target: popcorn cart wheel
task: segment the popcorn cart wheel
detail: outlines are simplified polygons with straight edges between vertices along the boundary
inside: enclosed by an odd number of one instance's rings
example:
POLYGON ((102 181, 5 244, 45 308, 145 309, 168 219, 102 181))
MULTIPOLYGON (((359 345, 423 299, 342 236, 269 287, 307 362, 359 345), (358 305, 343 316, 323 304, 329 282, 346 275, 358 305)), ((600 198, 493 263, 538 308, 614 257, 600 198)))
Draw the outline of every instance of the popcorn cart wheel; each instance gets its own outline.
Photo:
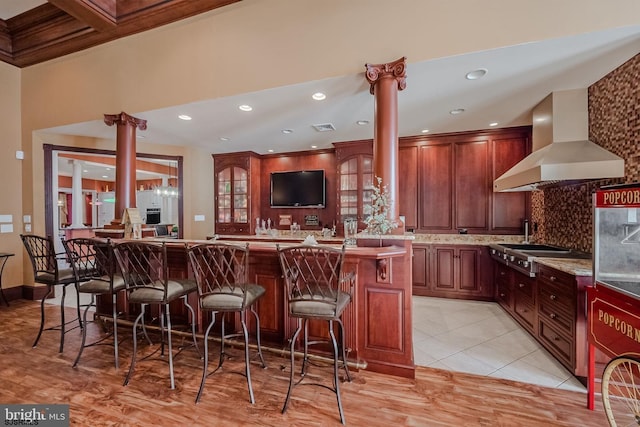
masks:
POLYGON ((640 425, 640 355, 636 354, 626 354, 614 358, 607 364, 602 377, 602 399, 607 419, 611 427, 624 426, 633 426, 640 425))

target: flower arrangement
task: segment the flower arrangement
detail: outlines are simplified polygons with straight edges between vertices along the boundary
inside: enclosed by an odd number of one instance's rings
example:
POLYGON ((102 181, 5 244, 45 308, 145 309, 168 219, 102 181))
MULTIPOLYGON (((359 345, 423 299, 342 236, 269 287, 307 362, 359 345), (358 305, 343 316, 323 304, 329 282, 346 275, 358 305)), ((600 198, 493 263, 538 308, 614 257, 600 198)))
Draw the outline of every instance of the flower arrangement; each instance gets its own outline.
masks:
POLYGON ((380 234, 378 235, 388 234, 394 229, 398 227, 397 221, 389 218, 388 213, 390 201, 388 186, 381 184, 382 178, 376 176, 371 199, 371 215, 365 220, 366 228, 363 232, 370 234, 380 234))

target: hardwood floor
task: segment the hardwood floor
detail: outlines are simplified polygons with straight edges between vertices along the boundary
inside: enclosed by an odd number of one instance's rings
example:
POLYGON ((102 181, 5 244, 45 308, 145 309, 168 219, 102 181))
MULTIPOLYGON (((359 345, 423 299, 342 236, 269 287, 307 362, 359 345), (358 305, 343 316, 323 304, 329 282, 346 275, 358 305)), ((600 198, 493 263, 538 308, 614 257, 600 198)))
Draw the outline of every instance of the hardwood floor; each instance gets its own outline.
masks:
MULTIPOLYGON (((241 369, 242 351, 234 348, 235 359, 225 363, 224 371, 208 378, 201 402, 196 405, 194 401, 201 377, 201 362, 195 350, 187 349, 174 359, 176 390, 169 390, 168 365, 160 360, 139 362, 129 385, 124 387, 122 383, 129 366, 132 346, 129 327, 118 330, 126 340, 120 344, 120 369, 114 369, 112 347, 102 346, 86 348, 77 370, 71 367, 81 339, 77 329, 67 335, 64 354, 58 353, 58 332, 45 332, 37 348, 31 347, 39 321, 38 302, 20 300, 11 302, 11 307, 0 307, 0 403, 70 404, 71 426, 176 426, 180 425, 197 426, 323 426, 340 425, 335 395, 320 387, 296 387, 286 415, 280 413, 288 385, 288 356, 265 352, 267 369, 262 370, 256 362, 251 366, 256 405, 249 404, 245 378, 228 373, 231 369, 241 369)), ((427 368, 418 368, 415 381, 364 371, 353 372, 354 382, 342 384, 342 397, 347 425, 356 426, 603 426, 607 424, 598 398, 595 413, 585 409, 586 394, 542 387, 523 383, 427 368)), ((49 319, 57 318, 58 307, 46 306, 49 319)), ((331 371, 315 368, 311 373, 321 373, 322 378, 330 379, 331 371)), ((89 331, 94 336, 100 334, 96 324, 91 324, 89 331)), ((67 316, 73 317, 73 309, 67 309, 67 316)), ((212 351, 217 350, 217 345, 211 345, 212 351)))

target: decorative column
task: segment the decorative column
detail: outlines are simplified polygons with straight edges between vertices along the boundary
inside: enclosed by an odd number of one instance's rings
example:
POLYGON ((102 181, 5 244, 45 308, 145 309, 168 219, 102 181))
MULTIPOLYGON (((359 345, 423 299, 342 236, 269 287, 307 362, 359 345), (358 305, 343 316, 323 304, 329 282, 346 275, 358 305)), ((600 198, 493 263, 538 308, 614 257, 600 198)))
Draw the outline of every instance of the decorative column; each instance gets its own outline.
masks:
POLYGON ((72 219, 70 227, 73 228, 80 228, 84 227, 83 218, 84 220, 84 203, 85 203, 82 191, 82 163, 78 160, 72 160, 73 169, 72 176, 72 219))
POLYGON ((122 215, 125 208, 132 208, 136 207, 136 127, 142 130, 146 130, 146 120, 139 119, 122 112, 120 114, 112 115, 104 114, 104 121, 108 126, 117 125, 116 163, 115 186, 115 217, 113 223, 121 223, 122 215))
MULTIPOLYGON (((398 201, 399 191, 398 176, 399 172, 398 155, 398 105, 397 96, 398 90, 403 90, 406 86, 405 72, 406 66, 406 56, 395 61, 384 64, 365 64, 366 70, 366 78, 370 85, 370 92, 374 97, 375 103, 373 153, 374 175, 381 178, 381 184, 388 187, 390 199, 389 213, 390 219, 399 221, 399 205, 398 201)), ((395 232, 404 233, 403 226, 395 232)))

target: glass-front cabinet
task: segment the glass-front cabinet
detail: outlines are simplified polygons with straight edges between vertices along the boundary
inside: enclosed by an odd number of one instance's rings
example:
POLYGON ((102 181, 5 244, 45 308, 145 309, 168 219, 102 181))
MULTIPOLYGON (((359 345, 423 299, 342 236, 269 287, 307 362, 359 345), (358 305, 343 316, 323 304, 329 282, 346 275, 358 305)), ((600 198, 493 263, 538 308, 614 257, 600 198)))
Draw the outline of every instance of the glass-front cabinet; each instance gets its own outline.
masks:
POLYGON ((354 219, 358 220, 358 231, 362 230, 367 226, 363 223, 371 214, 371 199, 373 192, 373 159, 371 141, 360 143, 341 144, 336 142, 336 155, 338 167, 338 196, 337 205, 340 230, 345 220, 354 219))
POLYGON ((260 173, 259 160, 254 153, 236 153, 227 155, 214 155, 214 169, 216 193, 215 198, 215 233, 220 234, 252 234, 252 216, 255 216, 259 199, 259 185, 252 185, 252 173, 257 177, 253 180, 258 182, 260 173), (252 199, 257 203, 251 203, 252 199))

